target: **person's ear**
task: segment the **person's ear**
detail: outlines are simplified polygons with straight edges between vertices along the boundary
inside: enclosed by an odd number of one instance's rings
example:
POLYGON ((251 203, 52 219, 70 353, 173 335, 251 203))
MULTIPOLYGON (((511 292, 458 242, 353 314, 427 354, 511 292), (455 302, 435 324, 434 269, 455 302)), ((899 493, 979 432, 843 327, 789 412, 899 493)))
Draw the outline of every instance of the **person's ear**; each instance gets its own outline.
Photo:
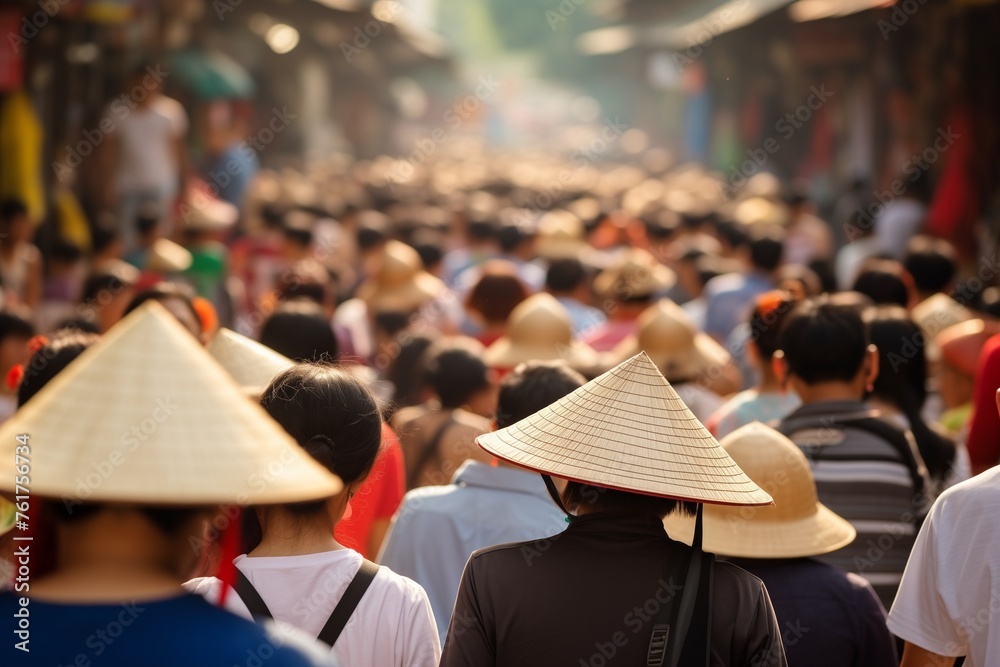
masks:
POLYGON ((771 360, 772 368, 782 390, 787 389, 789 370, 787 361, 782 350, 776 351, 771 360))
POLYGON ((1000 389, 998 389, 997 392, 996 396, 996 400, 998 408, 998 411, 1000 411, 1000 389))
POLYGON ((878 349, 874 344, 870 344, 867 349, 867 370, 865 374, 865 387, 868 393, 874 392, 874 383, 878 376, 879 372, 879 356, 878 349))

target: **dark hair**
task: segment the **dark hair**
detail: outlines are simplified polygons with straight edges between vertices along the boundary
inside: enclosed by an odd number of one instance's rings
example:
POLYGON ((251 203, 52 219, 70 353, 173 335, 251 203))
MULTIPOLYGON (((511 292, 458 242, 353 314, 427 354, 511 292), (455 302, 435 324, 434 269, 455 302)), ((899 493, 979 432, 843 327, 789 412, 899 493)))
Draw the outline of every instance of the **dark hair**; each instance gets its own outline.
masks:
POLYGON ((586 382, 584 377, 561 360, 555 361, 533 361, 520 364, 501 383, 497 402, 496 419, 498 428, 505 428, 541 410, 579 388, 586 382))
POLYGON ((10 337, 18 337, 26 340, 32 338, 35 334, 34 326, 26 319, 12 312, 0 311, 0 343, 10 337))
POLYGON ((638 493, 610 489, 570 480, 562 493, 563 505, 571 512, 576 506, 587 505, 592 511, 624 513, 653 516, 661 519, 676 511, 683 515, 693 516, 697 510, 697 502, 683 501, 638 493))
POLYGON ((135 222, 136 229, 141 236, 145 236, 158 228, 160 222, 161 212, 159 204, 154 200, 147 200, 140 205, 136 213, 135 222))
POLYGON ((417 252, 425 269, 430 270, 440 264, 444 256, 444 250, 442 246, 443 240, 440 234, 429 230, 421 229, 416 232, 413 236, 411 245, 417 252))
POLYGON ((783 256, 785 235, 783 230, 779 227, 772 225, 752 230, 749 242, 750 261, 752 265, 759 270, 770 272, 776 269, 780 264, 783 256))
POLYGON ((203 333, 203 324, 198 312, 194 305, 195 294, 191 288, 183 284, 167 282, 160 282, 141 292, 133 298, 124 311, 124 315, 127 315, 148 301, 152 300, 162 303, 169 301, 175 301, 183 304, 185 308, 189 310, 197 327, 196 335, 203 333))
POLYGON ((466 226, 466 233, 472 239, 480 241, 488 241, 496 238, 497 234, 496 226, 492 219, 473 219, 468 222, 466 226))
POLYGON ((927 397, 927 382, 926 335, 903 308, 896 306, 880 306, 867 309, 864 314, 873 342, 879 349, 879 373, 874 383, 873 395, 881 400, 898 408, 906 417, 921 455, 933 479, 940 482, 947 476, 956 455, 955 443, 932 429, 923 419, 922 410, 927 397))
POLYGON ((427 385, 431 387, 438 397, 443 408, 452 409, 462 406, 477 392, 490 385, 490 370, 482 359, 482 350, 480 345, 471 339, 463 337, 442 338, 426 351, 424 359, 424 377, 427 385))
POLYGON ((866 295, 876 304, 884 304, 897 305, 905 307, 909 304, 910 294, 902 265, 898 262, 893 260, 875 260, 866 263, 854 282, 853 291, 866 295))
POLYGON ((745 226, 740 223, 730 219, 722 219, 715 222, 714 226, 719 238, 732 248, 739 248, 749 243, 750 237, 745 226))
POLYGON ((400 343, 399 351, 389 365, 386 371, 386 379, 394 386, 393 399, 393 409, 415 405, 421 402, 420 394, 425 385, 425 375, 418 370, 426 352, 434 342, 429 336, 423 335, 408 336, 405 341, 400 343))
POLYGON ((925 236, 918 236, 911 240, 907 248, 907 253, 903 261, 903 266, 912 278, 917 289, 922 294, 930 294, 944 291, 954 279, 957 273, 958 264, 954 247, 948 241, 925 236))
POLYGON ((499 226, 496 236, 502 252, 509 253, 513 251, 524 242, 536 236, 535 230, 524 224, 519 224, 519 221, 512 220, 504 223, 499 226))
POLYGON ((554 259, 549 265, 546 275, 546 288, 553 293, 560 293, 569 292, 576 289, 587 280, 587 272, 582 262, 576 258, 554 259))
POLYGON ((366 210, 358 213, 356 239, 359 249, 363 252, 371 249, 386 241, 388 237, 389 220, 384 214, 373 210, 366 210))
POLYGON ((756 299, 749 319, 750 335, 763 362, 769 362, 779 348, 780 333, 783 325, 794 308, 796 302, 790 293, 781 291, 773 291, 762 294, 756 299))
POLYGON ((70 329, 54 332, 46 344, 36 350, 25 365, 23 377, 18 388, 17 396, 18 406, 22 406, 41 390, 44 386, 88 348, 99 340, 99 336, 70 329))
POLYGON ((788 317, 779 335, 780 346, 791 373, 810 385, 830 381, 849 381, 855 378, 862 366, 870 341, 867 327, 857 307, 833 304, 827 297, 819 297, 804 302, 796 307, 788 317))
POLYGON ((303 220, 293 219, 291 220, 287 219, 283 221, 282 230, 285 238, 293 243, 302 247, 308 247, 312 244, 314 235, 312 228, 306 225, 303 220))
POLYGON ((333 362, 339 357, 339 345, 331 325, 320 306, 311 300, 295 299, 281 302, 265 322, 260 332, 260 342, 290 359, 301 362, 333 362))
POLYGON ((529 290, 518 276, 514 267, 505 262, 497 261, 484 264, 480 278, 470 291, 466 299, 466 309, 477 312, 488 322, 505 322, 514 308, 529 296, 529 290))
POLYGON ((55 262, 74 263, 80 260, 83 256, 83 250, 78 246, 71 242, 61 239, 57 239, 50 245, 48 253, 48 259, 50 263, 55 262))
POLYGON ((121 238, 119 231, 108 224, 98 224, 91 230, 91 249, 94 254, 99 254, 121 238))
POLYGON ((0 202, 0 224, 10 224, 15 218, 28 215, 29 211, 24 201, 14 198, 8 198, 0 202))
POLYGON ((100 272, 88 276, 83 285, 80 302, 84 304, 98 303, 101 296, 105 292, 118 293, 133 285, 121 279, 118 275, 111 273, 100 272))
POLYGON ((298 299, 306 299, 323 306, 331 303, 333 296, 332 281, 330 271, 317 261, 311 258, 298 261, 289 270, 282 272, 275 282, 274 290, 279 301, 286 301, 298 299))

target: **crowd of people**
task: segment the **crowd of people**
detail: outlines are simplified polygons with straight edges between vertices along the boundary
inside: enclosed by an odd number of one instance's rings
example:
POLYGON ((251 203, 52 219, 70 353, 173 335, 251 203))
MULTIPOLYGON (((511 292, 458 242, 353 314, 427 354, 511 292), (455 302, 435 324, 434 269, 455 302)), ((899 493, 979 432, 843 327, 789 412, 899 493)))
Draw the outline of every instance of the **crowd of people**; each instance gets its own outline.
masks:
POLYGON ((637 164, 576 164, 551 155, 524 156, 470 151, 422 163, 386 157, 360 162, 338 154, 303 171, 262 171, 233 203, 205 181, 155 199, 122 193, 117 218, 93 220, 84 243, 49 231, 40 253, 27 205, 14 199, 0 203, 0 366, 8 375, 0 392, 4 549, 0 616, 11 625, 2 664, 461 666, 650 664, 890 666, 1000 665, 997 567, 1000 442, 1000 291, 980 263, 921 231, 917 198, 886 207, 872 226, 865 201, 844 215, 819 217, 804 186, 760 172, 734 192, 717 174, 651 150, 637 164))

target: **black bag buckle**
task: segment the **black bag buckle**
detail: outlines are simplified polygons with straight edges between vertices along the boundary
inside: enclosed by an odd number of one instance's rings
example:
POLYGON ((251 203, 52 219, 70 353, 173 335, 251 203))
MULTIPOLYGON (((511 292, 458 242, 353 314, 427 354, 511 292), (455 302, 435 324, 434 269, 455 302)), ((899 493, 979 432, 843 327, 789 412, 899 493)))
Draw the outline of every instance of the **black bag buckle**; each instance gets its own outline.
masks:
POLYGON ((647 655, 647 667, 661 667, 664 661, 670 632, 670 625, 654 625, 647 655))

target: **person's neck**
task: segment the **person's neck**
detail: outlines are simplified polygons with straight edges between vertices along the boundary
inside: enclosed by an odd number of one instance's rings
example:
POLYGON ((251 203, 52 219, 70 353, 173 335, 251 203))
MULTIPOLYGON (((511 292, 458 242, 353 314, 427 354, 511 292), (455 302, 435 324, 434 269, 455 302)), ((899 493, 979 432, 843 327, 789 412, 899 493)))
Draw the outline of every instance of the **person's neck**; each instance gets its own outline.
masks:
POLYGON ((782 393, 783 389, 775 373, 769 367, 769 362, 759 369, 760 373, 760 380, 756 386, 758 393, 782 393))
MULTIPOLYGON (((334 538, 333 534, 336 523, 327 511, 322 511, 313 515, 301 516, 292 514, 281 506, 258 509, 263 535, 260 544, 248 553, 249 557, 270 557, 303 555, 335 551, 343 548, 334 538)), ((346 508, 346 499, 341 496, 336 502, 343 502, 346 508)), ((337 516, 343 516, 341 510, 337 516)))
POLYGON ((58 565, 54 571, 31 584, 31 596, 44 600, 67 603, 115 603, 125 601, 161 599, 182 594, 183 565, 172 561, 174 549, 165 535, 136 511, 116 510, 102 510, 97 515, 59 526, 58 537, 58 565))
POLYGON ((804 405, 816 403, 842 401, 860 401, 863 396, 863 388, 852 382, 844 382, 835 381, 831 382, 824 382, 808 385, 802 382, 793 382, 793 387, 804 405))

